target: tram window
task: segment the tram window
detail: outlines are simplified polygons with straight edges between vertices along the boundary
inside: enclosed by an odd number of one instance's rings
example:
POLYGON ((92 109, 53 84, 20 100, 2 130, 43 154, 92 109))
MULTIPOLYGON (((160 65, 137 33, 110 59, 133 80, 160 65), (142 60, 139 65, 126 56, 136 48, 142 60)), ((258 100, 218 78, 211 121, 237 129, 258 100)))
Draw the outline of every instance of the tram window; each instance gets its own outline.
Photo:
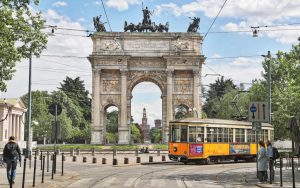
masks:
POLYGON ((217 136, 217 141, 220 142, 224 142, 224 128, 217 128, 218 131, 216 132, 218 133, 217 136))
POLYGON ((207 131, 208 129, 207 134, 207 142, 217 142, 217 128, 209 128, 208 126, 207 131))
POLYGON ((263 130, 264 141, 267 141, 268 139, 268 130, 263 130))
POLYGON ((172 126, 172 142, 180 142, 180 132, 179 129, 180 131, 179 126, 172 126))
POLYGON ((250 142, 254 143, 255 141, 255 131, 254 131, 251 129, 247 129, 247 141, 245 142, 250 142))
POLYGON ((270 138, 272 142, 274 139, 274 131, 272 130, 270 130, 270 138))
POLYGON ((228 131, 228 142, 233 142, 233 128, 229 128, 228 131))
POLYGON ((187 126, 181 126, 181 142, 187 142, 187 134, 188 134, 187 130, 187 126))
POLYGON ((234 131, 236 131, 235 134, 235 142, 244 142, 245 140, 244 141, 245 137, 244 129, 238 128, 234 131))
POLYGON ((190 126, 189 129, 189 142, 196 142, 196 134, 197 136, 196 131, 196 126, 190 126))

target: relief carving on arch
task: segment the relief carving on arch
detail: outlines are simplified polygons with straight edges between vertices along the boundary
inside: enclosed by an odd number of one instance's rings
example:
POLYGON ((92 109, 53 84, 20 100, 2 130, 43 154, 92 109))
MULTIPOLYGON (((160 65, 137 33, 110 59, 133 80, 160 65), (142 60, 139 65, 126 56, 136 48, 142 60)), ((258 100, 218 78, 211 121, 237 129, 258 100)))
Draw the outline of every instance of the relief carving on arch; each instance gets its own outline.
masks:
POLYGON ((150 71, 144 70, 146 71, 130 71, 128 74, 128 80, 134 80, 134 79, 139 77, 143 77, 158 78, 162 83, 166 81, 167 75, 165 71, 150 71))
POLYGON ((136 60, 132 60, 129 64, 130 67, 133 68, 144 68, 146 67, 151 68, 149 67, 154 68, 165 68, 164 62, 163 61, 147 60, 142 61, 136 60))
POLYGON ((193 95, 189 95, 185 94, 187 95, 173 95, 174 97, 173 102, 175 103, 173 103, 175 107, 181 104, 184 104, 188 106, 188 107, 192 107, 193 105, 193 95))
POLYGON ((177 92, 185 93, 188 92, 192 92, 191 81, 189 80, 175 80, 174 83, 174 91, 177 92))
POLYGON ((103 80, 103 91, 106 92, 116 92, 120 91, 120 84, 119 80, 103 80))
POLYGON ((172 42, 172 46, 173 50, 178 51, 188 50, 192 50, 193 48, 193 42, 185 39, 182 39, 178 38, 177 40, 173 41, 172 42))
POLYGON ((111 51, 115 50, 119 51, 123 50, 121 44, 120 40, 116 38, 112 39, 114 40, 106 40, 100 41, 98 42, 97 40, 97 44, 98 50, 104 50, 111 51))

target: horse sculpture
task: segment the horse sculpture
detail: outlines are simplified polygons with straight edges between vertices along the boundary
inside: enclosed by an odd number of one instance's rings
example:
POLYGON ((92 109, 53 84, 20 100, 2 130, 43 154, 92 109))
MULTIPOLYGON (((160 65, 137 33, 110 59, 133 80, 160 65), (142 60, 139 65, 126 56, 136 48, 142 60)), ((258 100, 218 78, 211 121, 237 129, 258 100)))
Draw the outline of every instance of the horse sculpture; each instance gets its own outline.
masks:
POLYGON ((127 21, 125 21, 124 26, 124 32, 130 31, 131 32, 137 31, 137 30, 136 26, 132 23, 131 22, 128 26, 127 23, 127 21))
POLYGON ((93 17, 94 27, 95 28, 97 32, 106 32, 105 26, 103 25, 107 22, 104 23, 100 21, 101 15, 99 16, 93 17))
POLYGON ((187 32, 197 32, 198 28, 199 28, 200 18, 199 17, 195 17, 193 18, 189 18, 194 21, 191 23, 190 24, 188 28, 187 32))

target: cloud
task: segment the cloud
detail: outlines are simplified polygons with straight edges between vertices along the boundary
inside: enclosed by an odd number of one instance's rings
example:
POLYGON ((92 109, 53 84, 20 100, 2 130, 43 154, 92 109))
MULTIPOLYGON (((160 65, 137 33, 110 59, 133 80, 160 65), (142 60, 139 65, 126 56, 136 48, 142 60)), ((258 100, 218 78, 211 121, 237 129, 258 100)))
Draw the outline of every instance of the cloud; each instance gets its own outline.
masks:
MULTIPOLYGON (((288 0, 284 1, 280 0, 263 0, 265 1, 257 0, 250 1, 248 0, 240 0, 238 1, 229 1, 226 3, 219 16, 219 18, 229 18, 231 21, 220 28, 225 31, 235 31, 246 30, 250 31, 246 34, 251 34, 250 26, 266 26, 277 25, 287 23, 293 23, 293 20, 300 18, 300 0, 294 1, 288 0)), ((157 13, 168 12, 176 16, 191 16, 199 14, 203 14, 208 17, 212 19, 216 16, 222 5, 224 1, 214 0, 197 0, 180 6, 174 3, 162 4, 157 6, 156 9, 157 13)), ((259 36, 266 36, 275 39, 279 42, 284 43, 296 43, 297 36, 300 33, 296 30, 287 32, 282 30, 277 32, 263 32, 261 28, 261 32, 259 32, 259 36)))
POLYGON ((67 6, 67 3, 62 1, 60 1, 53 3, 52 6, 56 7, 60 7, 67 6))
MULTIPOLYGON (((57 29, 54 34, 54 36, 49 36, 48 39, 47 49, 42 54, 40 58, 32 58, 32 90, 43 90, 52 91, 57 89, 62 81, 68 76, 72 78, 80 77, 84 82, 87 88, 91 93, 91 80, 92 76, 91 71, 91 66, 87 58, 75 58, 78 57, 87 57, 92 51, 92 42, 91 38, 85 37, 86 33, 84 32, 80 32, 67 30, 57 29), (59 55, 56 57, 44 56, 48 54, 59 55), (58 57, 61 56, 76 56, 74 57, 66 58, 58 57), (78 35, 82 36, 72 36, 72 34, 78 35)), ((18 63, 16 68, 17 72, 11 81, 8 82, 8 88, 7 93, 2 94, 6 97, 19 97, 27 93, 28 89, 28 60, 23 60, 22 62, 18 63)), ((71 20, 70 18, 60 14, 53 10, 49 9, 43 15, 46 20, 46 25, 56 25, 62 28, 70 28, 86 30, 79 22, 71 20)), ((45 32, 50 32, 50 29, 45 29, 45 32)))
POLYGON ((127 10, 130 5, 139 4, 141 4, 142 1, 140 0, 108 0, 106 3, 108 7, 115 8, 120 11, 122 11, 127 10))
MULTIPOLYGON (((209 74, 219 74, 225 77, 225 79, 232 79, 237 86, 241 83, 251 83, 253 79, 260 78, 262 78, 261 73, 263 70, 261 62, 263 61, 262 57, 256 58, 250 58, 238 57, 240 58, 231 59, 227 61, 224 61, 224 59, 220 60, 207 60, 206 65, 204 65, 202 71, 202 75, 209 74)), ((214 83, 217 78, 219 77, 213 76, 209 76, 205 77, 202 77, 202 83, 203 85, 207 85, 211 83, 214 83)))

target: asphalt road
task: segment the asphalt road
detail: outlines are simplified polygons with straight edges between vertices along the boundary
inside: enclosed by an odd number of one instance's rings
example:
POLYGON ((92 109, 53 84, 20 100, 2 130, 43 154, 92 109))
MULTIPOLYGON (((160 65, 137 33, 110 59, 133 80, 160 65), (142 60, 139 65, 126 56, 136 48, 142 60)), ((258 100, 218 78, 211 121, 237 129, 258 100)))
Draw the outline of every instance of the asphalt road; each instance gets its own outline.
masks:
POLYGON ((256 187, 257 180, 255 177, 255 163, 234 163, 226 164, 204 165, 194 165, 196 164, 185 165, 181 163, 166 163, 158 164, 138 165, 113 167, 112 165, 102 165, 75 163, 70 163, 70 162, 65 165, 65 171, 77 172, 78 174, 72 178, 54 187, 86 188, 89 187, 93 188, 104 187, 118 188, 121 187, 135 188, 156 187, 173 188, 178 187, 182 188, 201 187, 201 188, 210 187, 218 188, 219 187, 256 187))

